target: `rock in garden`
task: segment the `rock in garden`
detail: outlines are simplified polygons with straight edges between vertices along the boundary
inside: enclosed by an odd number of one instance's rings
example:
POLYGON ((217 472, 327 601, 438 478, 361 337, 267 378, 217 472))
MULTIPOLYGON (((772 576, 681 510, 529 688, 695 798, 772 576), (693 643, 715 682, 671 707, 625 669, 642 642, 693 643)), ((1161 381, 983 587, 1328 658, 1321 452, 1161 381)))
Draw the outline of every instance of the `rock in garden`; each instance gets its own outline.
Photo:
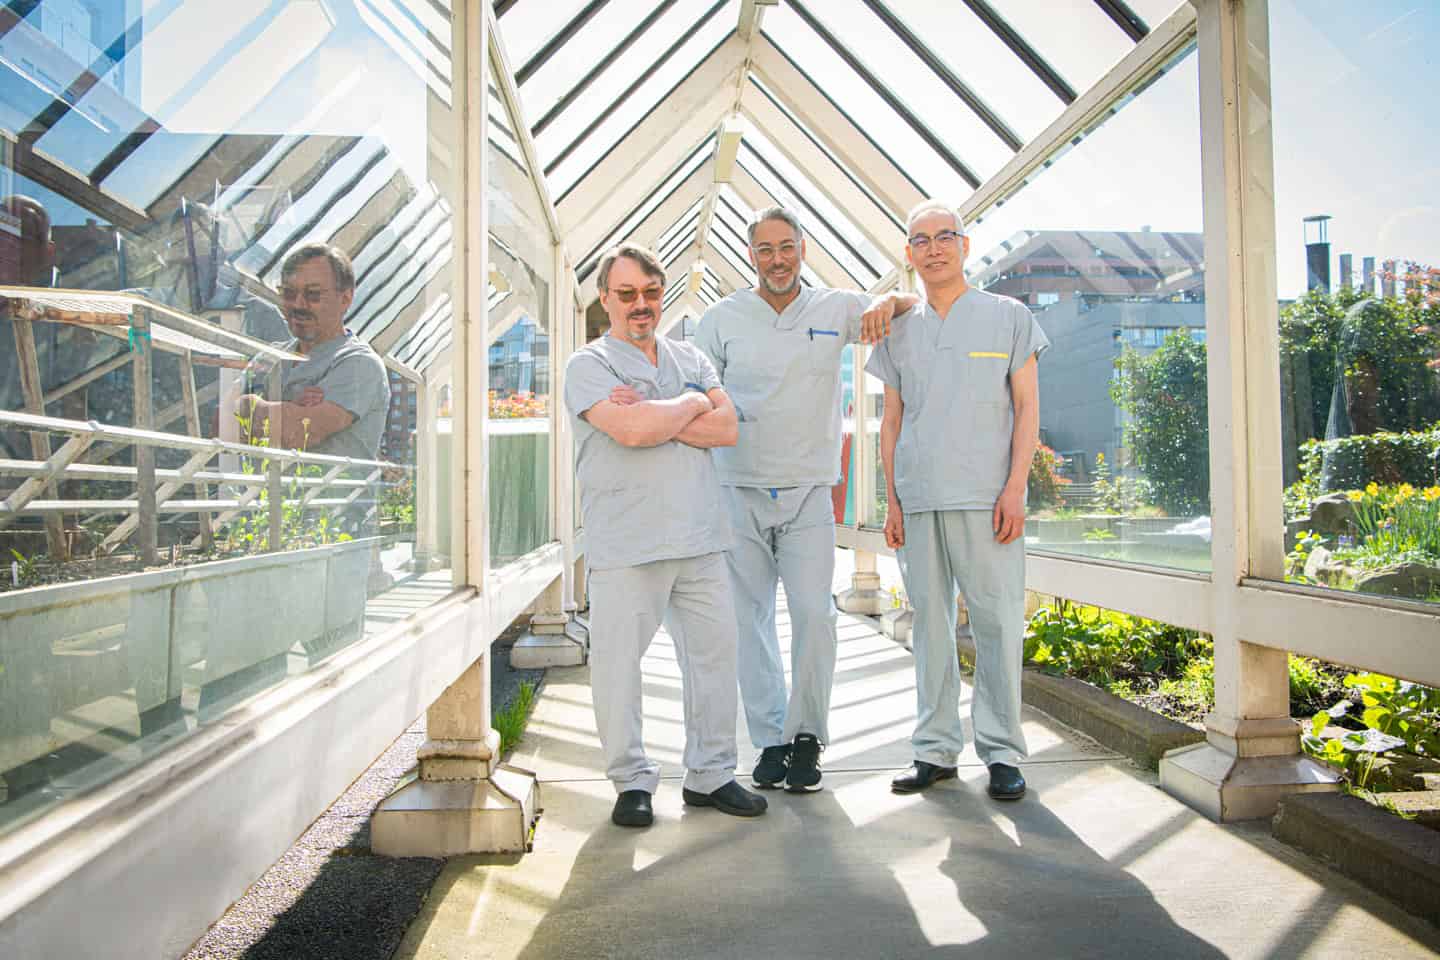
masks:
MULTIPOLYGON (((1356 580, 1356 590, 1364 593, 1424 600, 1440 595, 1440 568, 1414 562, 1407 562, 1360 574, 1356 580)), ((1307 562, 1307 576, 1309 567, 1307 562)))
POLYGON ((1310 581, 1318 583, 1331 584, 1338 582, 1343 575, 1344 567, 1333 559, 1332 553, 1324 547, 1317 547, 1310 551, 1305 563, 1304 574, 1310 581))
POLYGON ((1335 535, 1353 532, 1355 513, 1354 506, 1343 493, 1331 493, 1317 499, 1311 504, 1309 530, 1326 535, 1335 535))

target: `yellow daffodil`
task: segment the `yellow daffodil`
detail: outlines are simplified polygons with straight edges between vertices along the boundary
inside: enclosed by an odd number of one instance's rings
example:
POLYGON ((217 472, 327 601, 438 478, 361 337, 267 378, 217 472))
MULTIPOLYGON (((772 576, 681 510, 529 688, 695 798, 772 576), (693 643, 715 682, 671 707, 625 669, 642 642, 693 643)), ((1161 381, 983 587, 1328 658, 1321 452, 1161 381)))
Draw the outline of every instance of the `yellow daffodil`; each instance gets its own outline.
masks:
POLYGON ((1377 483, 1371 482, 1365 487, 1365 493, 1370 496, 1378 496, 1380 491, 1377 483))
POLYGON ((1360 491, 1356 490, 1346 492, 1347 499, 1353 502, 1359 502, 1364 498, 1364 494, 1360 491))
POLYGON ((1440 498, 1440 486, 1432 486, 1424 490, 1422 495, 1426 501, 1434 501, 1440 498))
POLYGON ((1396 490, 1395 497, 1397 501, 1402 501, 1410 498, 1415 494, 1415 490, 1411 484, 1404 483, 1396 490))

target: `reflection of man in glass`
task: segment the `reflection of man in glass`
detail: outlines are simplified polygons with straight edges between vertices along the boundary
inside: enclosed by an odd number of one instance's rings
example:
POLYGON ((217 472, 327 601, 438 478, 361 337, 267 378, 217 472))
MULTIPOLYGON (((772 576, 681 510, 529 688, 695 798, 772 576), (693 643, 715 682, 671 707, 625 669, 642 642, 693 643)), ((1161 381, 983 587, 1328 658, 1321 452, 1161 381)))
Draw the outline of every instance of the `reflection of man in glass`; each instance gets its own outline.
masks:
POLYGON ((821 789, 819 754, 828 740, 828 714, 837 653, 836 614, 832 600, 835 542, 832 490, 841 470, 841 358, 845 345, 884 336, 892 313, 919 302, 912 294, 888 295, 874 300, 862 292, 803 286, 800 279, 806 244, 796 214, 779 206, 761 212, 749 228, 749 254, 758 276, 756 288, 738 291, 707 310, 694 341, 711 358, 740 415, 739 441, 733 449, 717 452, 716 461, 737 538, 729 557, 740 635, 740 682, 752 744, 763 751, 751 777, 756 786, 806 792, 821 789), (791 627, 791 690, 788 697, 776 625, 776 583, 784 583, 791 627))
POLYGON ((574 421, 577 475, 590 569, 592 694, 606 770, 618 793, 611 820, 619 826, 645 827, 653 821, 651 797, 659 786, 659 766, 647 757, 643 744, 641 661, 663 619, 673 640, 683 683, 685 803, 748 818, 763 814, 767 802, 735 782, 736 630, 724 551, 731 541, 710 449, 735 443, 736 414, 710 362, 693 346, 657 334, 666 276, 653 252, 627 243, 602 256, 597 272, 600 301, 610 320, 610 332, 574 353, 566 367, 565 404, 574 421))
POLYGON ((956 760, 964 745, 958 708, 961 683, 956 646, 957 588, 966 598, 977 651, 972 718, 977 754, 990 770, 989 794, 996 799, 1020 799, 1026 786, 1017 764, 1027 754, 1020 718, 1024 615, 1024 518, 1028 474, 1038 441, 1038 356, 1049 344, 1037 321, 1021 302, 970 288, 962 271, 970 246, 957 210, 932 200, 917 207, 908 218, 907 257, 925 285, 926 303, 912 312, 894 335, 877 347, 865 369, 886 384, 880 443, 888 497, 886 543, 896 550, 908 596, 915 610, 912 634, 916 668, 917 722, 912 741, 915 763, 891 782, 896 793, 916 792, 956 775, 956 760))
POLYGON ((346 329, 343 321, 354 295, 354 273, 349 258, 338 247, 314 242, 299 248, 286 257, 281 269, 282 311, 294 339, 286 347, 307 357, 304 362, 287 361, 281 366, 282 400, 272 402, 250 393, 239 398, 235 411, 249 422, 252 439, 268 435, 271 445, 339 456, 373 459, 377 456, 388 410, 390 385, 380 356, 346 329))

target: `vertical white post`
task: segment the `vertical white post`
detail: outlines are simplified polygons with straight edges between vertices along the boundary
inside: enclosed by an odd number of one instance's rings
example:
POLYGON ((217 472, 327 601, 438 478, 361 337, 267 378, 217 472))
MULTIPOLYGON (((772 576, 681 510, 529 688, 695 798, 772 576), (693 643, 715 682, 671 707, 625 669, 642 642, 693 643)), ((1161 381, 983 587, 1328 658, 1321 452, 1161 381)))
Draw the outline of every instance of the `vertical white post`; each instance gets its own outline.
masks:
MULTIPOLYGON (((538 792, 533 775, 499 766, 499 737, 491 724, 489 691, 491 662, 488 651, 467 669, 427 711, 427 741, 417 750, 421 776, 386 798, 372 816, 372 848, 381 855, 439 857, 478 852, 517 852, 529 849, 531 829, 538 814, 538 792)), ((456 581, 485 588, 488 565, 488 495, 486 450, 488 313, 485 283, 488 257, 486 87, 493 13, 489 0, 465 0, 453 6, 452 76, 455 152, 464 159, 457 167, 456 215, 463 247, 455 280, 456 301, 462 308, 455 322, 455 384, 456 502, 463 505, 464 528, 451 543, 456 581)))
POLYGON ((1246 576, 1283 576, 1283 534, 1274 210, 1274 182, 1267 0, 1197 0, 1205 239, 1215 661, 1215 708, 1206 718, 1207 742, 1169 753, 1161 762, 1161 786, 1217 821, 1270 816, 1284 794, 1334 789, 1335 779, 1326 769, 1299 755, 1299 728, 1290 718, 1286 652, 1244 642, 1239 615, 1239 586, 1246 576))
POLYGON ((588 630, 573 620, 575 551, 574 488, 572 433, 563 405, 564 365, 574 348, 575 314, 572 271, 565 258, 564 248, 557 237, 553 247, 554 281, 552 285, 550 370, 551 398, 549 414, 551 435, 550 452, 550 512, 554 535, 562 545, 562 574, 536 599, 527 633, 517 638, 511 649, 510 662, 515 669, 533 669, 584 664, 588 650, 588 630))
POLYGON ((416 541, 414 567, 417 572, 430 570, 436 559, 438 540, 438 492, 441 479, 437 477, 438 459, 436 424, 438 413, 439 386, 429 378, 436 373, 433 368, 427 372, 426 379, 416 385, 418 418, 416 441, 416 468, 414 476, 416 507, 416 541))
MULTIPOLYGON (((867 505, 873 497, 873 462, 869 451, 867 413, 863 381, 866 346, 857 344, 852 351, 855 425, 851 443, 851 461, 855 467, 855 527, 864 526, 867 519, 867 505)), ((870 551, 855 548, 851 587, 836 597, 837 606, 844 612, 874 616, 880 615, 890 608, 890 599, 881 589, 881 582, 877 570, 877 556, 870 551)))

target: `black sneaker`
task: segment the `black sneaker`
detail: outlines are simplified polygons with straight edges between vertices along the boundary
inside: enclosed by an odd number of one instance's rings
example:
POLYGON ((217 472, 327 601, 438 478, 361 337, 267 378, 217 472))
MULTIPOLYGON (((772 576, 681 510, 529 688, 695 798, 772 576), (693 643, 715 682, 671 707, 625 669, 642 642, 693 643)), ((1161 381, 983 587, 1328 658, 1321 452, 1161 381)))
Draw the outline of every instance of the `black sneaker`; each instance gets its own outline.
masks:
POLYGON ((811 734, 798 734, 791 747, 789 767, 786 777, 786 788, 788 792, 799 793, 821 790, 821 774, 819 756, 823 749, 817 737, 811 734))
POLYGON ((791 753, 791 747, 788 743, 764 748, 760 758, 752 773, 752 779, 755 786, 765 789, 776 789, 785 781, 791 753))

